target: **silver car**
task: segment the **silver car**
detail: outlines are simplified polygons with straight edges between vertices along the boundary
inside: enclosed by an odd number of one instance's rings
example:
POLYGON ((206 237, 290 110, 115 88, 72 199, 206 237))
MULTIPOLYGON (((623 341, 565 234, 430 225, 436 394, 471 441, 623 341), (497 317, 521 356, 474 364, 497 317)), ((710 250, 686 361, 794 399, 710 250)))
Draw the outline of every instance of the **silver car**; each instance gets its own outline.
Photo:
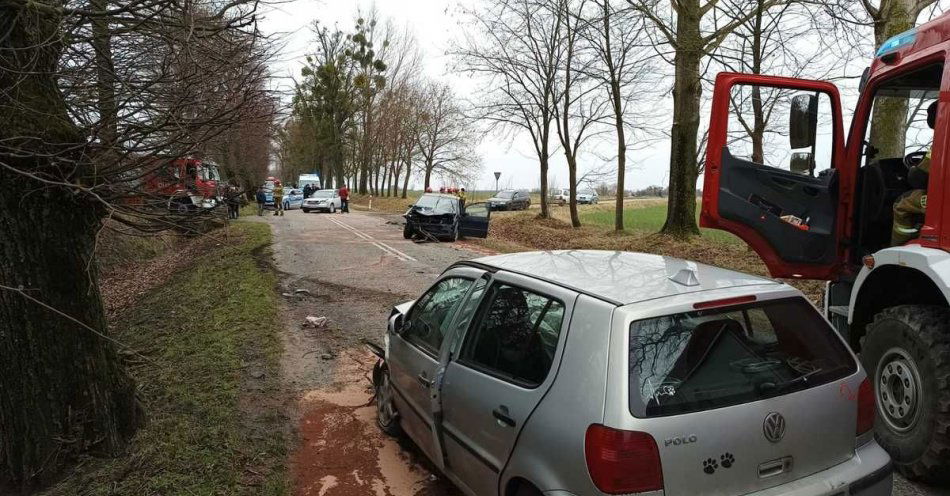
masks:
POLYGON ((389 434, 406 433, 447 477, 469 495, 563 496, 601 494, 699 495, 891 495, 891 460, 873 439, 874 397, 864 371, 843 341, 799 291, 782 283, 672 258, 623 252, 563 251, 500 255, 454 264, 418 300, 394 307, 375 373, 378 425, 389 434))
POLYGON ((342 200, 339 194, 338 190, 330 189, 319 190, 311 194, 309 198, 304 199, 301 207, 304 213, 308 213, 311 211, 324 211, 330 213, 334 213, 342 206, 342 200))

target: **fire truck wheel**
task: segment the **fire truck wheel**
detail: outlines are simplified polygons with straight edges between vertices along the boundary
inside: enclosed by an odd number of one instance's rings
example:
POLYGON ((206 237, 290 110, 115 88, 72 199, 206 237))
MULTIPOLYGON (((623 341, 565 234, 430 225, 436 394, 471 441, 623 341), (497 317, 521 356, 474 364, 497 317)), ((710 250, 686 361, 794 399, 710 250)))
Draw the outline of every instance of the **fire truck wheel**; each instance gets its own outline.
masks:
POLYGON ((877 410, 875 432, 878 442, 890 453, 896 468, 908 478, 933 482, 945 482, 950 480, 950 333, 950 308, 921 305, 902 305, 886 309, 877 314, 869 327, 862 346, 862 361, 874 387, 877 410))

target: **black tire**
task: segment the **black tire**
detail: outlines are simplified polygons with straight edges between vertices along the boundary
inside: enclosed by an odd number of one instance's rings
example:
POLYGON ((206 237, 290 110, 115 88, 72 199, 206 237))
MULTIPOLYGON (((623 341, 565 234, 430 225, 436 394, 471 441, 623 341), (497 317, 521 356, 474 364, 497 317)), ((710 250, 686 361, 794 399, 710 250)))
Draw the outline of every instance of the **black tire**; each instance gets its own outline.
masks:
POLYGON ((377 414, 376 418, 377 424, 383 432, 390 436, 397 437, 402 436, 402 429, 399 423, 399 416, 392 399, 395 393, 391 385, 388 367, 383 366, 379 374, 376 374, 374 378, 375 399, 377 406, 377 414))
POLYGON ((310 211, 310 209, 304 209, 302 208, 303 213, 309 213, 310 211))
POLYGON ((328 213, 332 214, 336 212, 335 204, 331 203, 328 208, 328 213))
POLYGON ((874 386, 877 409, 875 428, 876 439, 890 454, 897 469, 908 478, 932 482, 950 482, 950 334, 950 308, 921 305, 902 305, 886 309, 877 314, 869 327, 862 346, 862 361, 874 386))
POLYGON ((404 227, 403 234, 404 239, 411 239, 415 235, 414 230, 408 222, 407 222, 404 227))

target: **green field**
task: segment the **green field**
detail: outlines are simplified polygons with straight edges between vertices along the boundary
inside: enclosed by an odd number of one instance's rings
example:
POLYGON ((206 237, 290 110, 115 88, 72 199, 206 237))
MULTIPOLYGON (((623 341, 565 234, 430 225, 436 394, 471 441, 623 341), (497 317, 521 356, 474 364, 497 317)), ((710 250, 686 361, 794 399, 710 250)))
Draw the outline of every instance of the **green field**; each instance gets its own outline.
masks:
MULTIPOLYGON (((667 204, 663 204, 644 207, 624 209, 624 230, 634 232, 658 232, 665 222, 667 211, 667 204)), ((581 212, 581 224, 586 224, 612 227, 614 222, 614 210, 599 209, 581 212)), ((724 231, 709 229, 701 229, 703 237, 713 241, 734 244, 743 244, 744 242, 735 236, 724 231)), ((699 214, 700 205, 697 203, 697 223, 699 214)))

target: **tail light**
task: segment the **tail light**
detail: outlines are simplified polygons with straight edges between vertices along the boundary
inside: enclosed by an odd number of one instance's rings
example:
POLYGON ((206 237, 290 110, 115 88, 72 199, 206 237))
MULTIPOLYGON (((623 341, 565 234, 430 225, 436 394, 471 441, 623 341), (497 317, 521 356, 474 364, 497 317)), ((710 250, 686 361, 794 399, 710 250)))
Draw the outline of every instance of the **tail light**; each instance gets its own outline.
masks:
POLYGON ((589 473, 594 483, 602 492, 610 494, 620 494, 653 491, 663 489, 662 469, 657 444, 652 436, 642 432, 617 430, 601 425, 594 424, 587 429, 585 441, 585 455, 589 473))
POLYGON ((874 389, 868 377, 859 386, 858 399, 856 435, 860 435, 872 429, 874 425, 875 415, 875 396, 874 389))

